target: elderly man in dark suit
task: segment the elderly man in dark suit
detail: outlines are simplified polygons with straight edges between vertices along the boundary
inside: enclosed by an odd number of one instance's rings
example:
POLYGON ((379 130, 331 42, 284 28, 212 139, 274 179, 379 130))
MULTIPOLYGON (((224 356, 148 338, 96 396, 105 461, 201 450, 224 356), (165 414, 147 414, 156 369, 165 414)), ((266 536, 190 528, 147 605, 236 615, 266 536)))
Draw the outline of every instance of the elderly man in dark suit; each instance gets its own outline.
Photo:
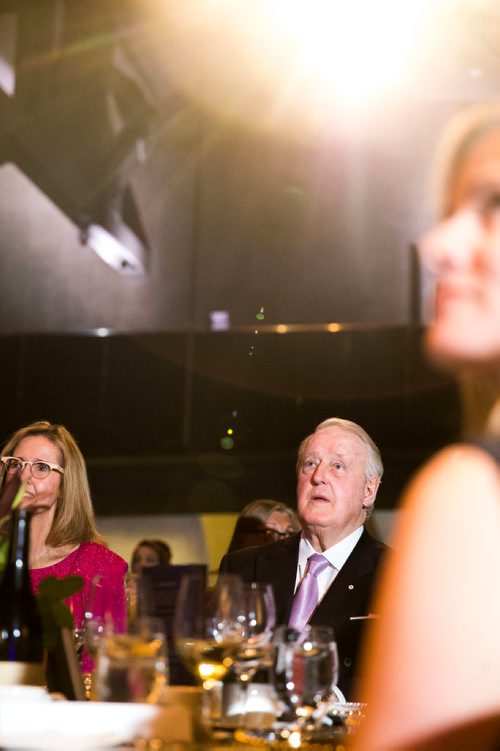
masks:
POLYGON ((370 603, 376 579, 386 546, 372 537, 363 526, 372 510, 383 471, 380 453, 370 436, 357 424, 340 418, 331 418, 321 423, 299 446, 297 468, 297 512, 303 531, 286 539, 228 554, 221 560, 220 573, 239 573, 244 580, 269 583, 273 586, 277 609, 277 623, 300 627, 307 623, 333 626, 340 656, 340 671, 339 686, 348 700, 353 698, 358 654, 363 628, 371 616, 370 603), (301 593, 312 581, 313 603, 309 592, 306 606, 301 593))

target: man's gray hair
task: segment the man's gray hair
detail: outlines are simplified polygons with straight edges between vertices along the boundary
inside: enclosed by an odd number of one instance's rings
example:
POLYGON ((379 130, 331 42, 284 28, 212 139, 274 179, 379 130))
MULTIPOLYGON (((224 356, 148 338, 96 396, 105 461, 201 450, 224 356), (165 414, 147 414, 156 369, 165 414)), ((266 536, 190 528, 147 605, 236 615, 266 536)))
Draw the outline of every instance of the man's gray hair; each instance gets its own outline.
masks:
POLYGON ((297 471, 299 468, 306 443, 313 434, 328 428, 337 427, 345 431, 355 435, 367 446, 367 463, 365 471, 366 481, 375 476, 381 479, 384 471, 383 465, 379 449, 373 440, 363 428, 355 422, 345 419, 336 417, 332 417, 325 420, 316 426, 314 433, 306 437, 301 443, 298 450, 298 456, 297 471))

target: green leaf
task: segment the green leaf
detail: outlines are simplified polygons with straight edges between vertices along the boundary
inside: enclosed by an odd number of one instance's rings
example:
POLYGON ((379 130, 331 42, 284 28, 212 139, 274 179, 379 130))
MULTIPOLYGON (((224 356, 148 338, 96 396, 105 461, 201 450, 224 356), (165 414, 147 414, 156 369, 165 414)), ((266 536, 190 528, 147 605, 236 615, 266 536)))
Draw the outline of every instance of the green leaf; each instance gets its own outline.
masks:
POLYGON ((44 632, 45 647, 52 650, 56 645, 59 632, 61 628, 66 628, 72 631, 74 626, 73 616, 69 608, 64 602, 64 600, 79 591, 83 586, 84 582, 81 576, 71 575, 63 579, 59 579, 53 576, 47 577, 40 582, 37 599, 44 632))
POLYGON ((19 486, 18 490, 15 496, 11 506, 11 510, 15 509, 19 506, 23 499, 25 494, 26 486, 26 482, 23 481, 19 486))
POLYGON ((60 628, 66 628, 73 629, 73 616, 68 606, 63 601, 51 601, 38 599, 39 611, 44 622, 49 628, 43 630, 50 632, 56 632, 60 628))
POLYGON ((7 562, 9 543, 8 539, 5 537, 0 537, 0 573, 3 571, 7 562))
POLYGON ((75 575, 71 575, 66 578, 60 579, 54 576, 49 576, 43 579, 40 583, 38 592, 39 598, 43 598, 50 601, 66 599, 79 591, 82 587, 84 582, 81 576, 75 575))

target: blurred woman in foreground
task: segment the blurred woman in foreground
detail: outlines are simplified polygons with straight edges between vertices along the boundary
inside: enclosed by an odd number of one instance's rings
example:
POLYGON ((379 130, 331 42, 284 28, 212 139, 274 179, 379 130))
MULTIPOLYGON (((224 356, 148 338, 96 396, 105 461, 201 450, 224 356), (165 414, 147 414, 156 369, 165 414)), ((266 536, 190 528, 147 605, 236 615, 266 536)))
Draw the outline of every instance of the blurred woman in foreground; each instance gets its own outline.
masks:
POLYGON ((417 474, 407 490, 393 541, 395 550, 380 588, 374 611, 381 614, 366 646, 366 669, 359 696, 367 703, 367 717, 354 744, 355 751, 393 751, 397 749, 500 749, 500 417, 500 104, 468 110, 452 123, 445 136, 440 153, 440 222, 421 242, 422 263, 436 280, 434 319, 426 334, 425 345, 429 358, 441 368, 458 374, 464 386, 465 442, 443 449, 417 474))

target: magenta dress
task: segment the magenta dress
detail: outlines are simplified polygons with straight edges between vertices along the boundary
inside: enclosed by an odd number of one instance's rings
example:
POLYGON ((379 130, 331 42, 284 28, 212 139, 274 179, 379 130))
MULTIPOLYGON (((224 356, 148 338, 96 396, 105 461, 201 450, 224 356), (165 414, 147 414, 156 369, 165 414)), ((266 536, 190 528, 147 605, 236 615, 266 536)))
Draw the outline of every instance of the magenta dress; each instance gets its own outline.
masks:
MULTIPOLYGON (((85 612, 91 611, 94 616, 111 617, 116 631, 124 631, 127 611, 124 580, 128 567, 127 562, 114 552, 99 544, 91 542, 84 542, 61 561, 53 565, 42 568, 30 569, 30 575, 33 591, 37 593, 41 581, 48 576, 54 576, 60 579, 73 575, 80 575, 84 582, 82 589, 65 601, 72 611, 75 628, 80 628, 83 624, 85 612)), ((92 663, 88 655, 84 654, 82 667, 87 673, 91 668, 92 663)))

